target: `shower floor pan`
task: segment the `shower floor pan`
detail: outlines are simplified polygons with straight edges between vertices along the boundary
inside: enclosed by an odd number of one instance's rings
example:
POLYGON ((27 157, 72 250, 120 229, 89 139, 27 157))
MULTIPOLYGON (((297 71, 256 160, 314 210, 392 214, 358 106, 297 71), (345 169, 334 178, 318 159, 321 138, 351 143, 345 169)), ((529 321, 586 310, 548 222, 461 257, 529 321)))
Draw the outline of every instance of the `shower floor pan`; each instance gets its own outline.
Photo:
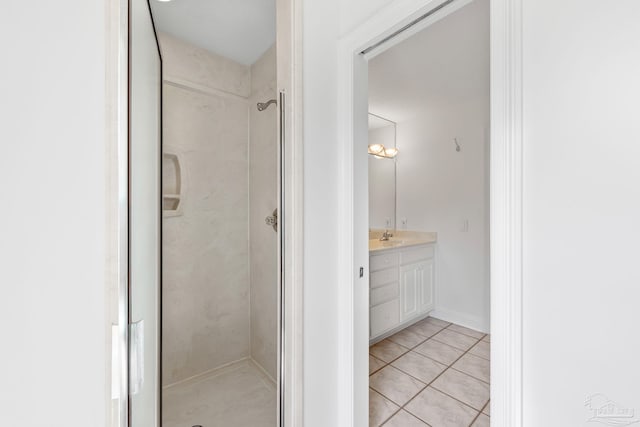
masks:
POLYGON ((212 372, 168 387, 163 390, 163 427, 189 427, 198 425, 204 427, 276 427, 276 387, 272 380, 251 360, 243 360, 212 372))

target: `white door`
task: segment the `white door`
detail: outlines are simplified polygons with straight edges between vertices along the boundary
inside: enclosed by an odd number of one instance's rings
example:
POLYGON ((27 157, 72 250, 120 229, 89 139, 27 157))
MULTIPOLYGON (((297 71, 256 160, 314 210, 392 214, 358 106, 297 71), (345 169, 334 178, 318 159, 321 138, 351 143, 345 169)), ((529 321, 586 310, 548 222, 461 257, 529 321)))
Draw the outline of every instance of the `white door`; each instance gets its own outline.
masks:
POLYGON ((130 0, 129 18, 130 22, 129 43, 129 268, 129 319, 132 325, 130 336, 130 362, 129 407, 131 427, 154 427, 160 424, 159 408, 160 330, 159 318, 161 273, 161 187, 161 62, 155 33, 147 0, 130 0))

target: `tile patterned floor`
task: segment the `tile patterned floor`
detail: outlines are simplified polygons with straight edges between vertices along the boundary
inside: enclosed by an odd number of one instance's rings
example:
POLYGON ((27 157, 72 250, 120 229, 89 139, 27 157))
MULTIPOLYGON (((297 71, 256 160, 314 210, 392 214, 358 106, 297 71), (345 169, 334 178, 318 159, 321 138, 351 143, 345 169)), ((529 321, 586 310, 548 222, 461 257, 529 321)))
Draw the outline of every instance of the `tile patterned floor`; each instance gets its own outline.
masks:
POLYGON ((477 331, 429 317, 370 347, 369 365, 370 383, 370 406, 369 427, 485 427, 490 425, 489 401, 490 379, 489 335, 477 331))

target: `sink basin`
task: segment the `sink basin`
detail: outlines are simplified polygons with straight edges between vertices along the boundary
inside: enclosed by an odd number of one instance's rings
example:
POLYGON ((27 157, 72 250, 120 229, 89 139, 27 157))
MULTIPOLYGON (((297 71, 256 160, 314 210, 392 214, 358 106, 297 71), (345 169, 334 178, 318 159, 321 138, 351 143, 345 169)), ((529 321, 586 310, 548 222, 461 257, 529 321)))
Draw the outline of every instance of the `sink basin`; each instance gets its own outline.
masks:
POLYGON ((401 239, 397 239, 391 238, 385 241, 381 241, 378 239, 371 239, 369 242, 369 248, 372 249, 389 248, 398 247, 403 245, 407 242, 401 239))
POLYGON ((396 246, 401 245, 405 243, 405 241, 401 239, 397 239, 392 237, 385 241, 380 241, 380 243, 384 246, 396 246))

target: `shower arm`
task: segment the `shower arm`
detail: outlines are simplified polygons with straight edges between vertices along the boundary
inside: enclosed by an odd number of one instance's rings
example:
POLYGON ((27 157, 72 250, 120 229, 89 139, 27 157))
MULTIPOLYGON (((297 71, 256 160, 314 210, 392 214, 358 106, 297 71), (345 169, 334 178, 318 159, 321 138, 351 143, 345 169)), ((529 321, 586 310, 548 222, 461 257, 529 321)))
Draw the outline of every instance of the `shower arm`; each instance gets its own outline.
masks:
POLYGON ((276 99, 272 99, 264 103, 259 102, 258 101, 257 106, 258 111, 263 111, 268 108, 271 104, 275 104, 277 103, 276 99))

